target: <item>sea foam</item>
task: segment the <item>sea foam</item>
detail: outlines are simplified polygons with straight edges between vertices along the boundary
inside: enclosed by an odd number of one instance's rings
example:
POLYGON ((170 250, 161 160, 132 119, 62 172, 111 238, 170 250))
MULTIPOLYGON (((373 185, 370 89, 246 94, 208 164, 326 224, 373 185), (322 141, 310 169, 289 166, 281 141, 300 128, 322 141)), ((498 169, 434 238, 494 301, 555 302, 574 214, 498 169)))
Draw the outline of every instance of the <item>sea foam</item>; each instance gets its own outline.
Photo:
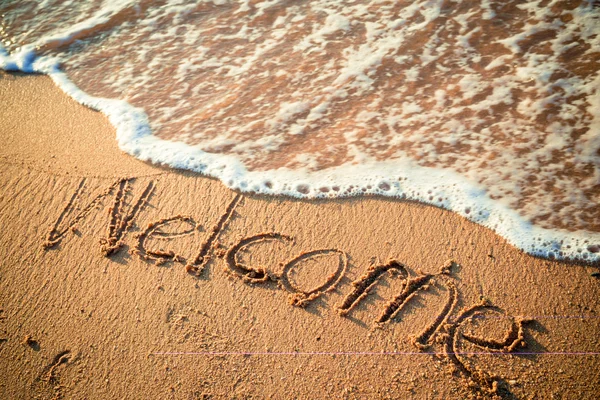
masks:
POLYGON ((254 3, 209 0, 193 6, 172 1, 161 7, 131 1, 91 2, 61 21, 54 17, 62 9, 51 1, 46 1, 48 9, 23 9, 11 4, 0 12, 8 16, 0 26, 5 46, 0 45, 0 69, 48 74, 60 88, 78 102, 106 114, 115 127, 119 148, 138 158, 219 178, 228 187, 246 192, 307 198, 331 198, 372 194, 419 201, 451 210, 493 230, 527 253, 549 258, 597 261, 600 257, 599 226, 589 222, 598 212, 599 191, 600 107, 600 74, 581 63, 574 65, 582 71, 570 72, 561 56, 586 43, 575 55, 598 58, 600 42, 593 28, 600 18, 591 3, 554 13, 536 1, 518 5, 523 26, 488 44, 474 45, 485 40, 486 20, 507 23, 497 2, 485 1, 460 13, 443 8, 441 1, 399 3, 318 1, 304 8, 274 1, 254 3), (284 64, 286 56, 296 62, 299 70, 267 66, 274 61, 284 64), (167 91, 160 91, 152 81, 172 78, 167 91), (221 28, 229 14, 236 15, 234 27, 221 28), (450 24, 435 22, 451 18, 456 30, 444 35, 450 24), (427 81, 424 71, 441 75, 439 80, 427 81), (174 60, 173 43, 185 50, 174 60), (537 36, 538 52, 532 50, 531 38, 537 36), (26 21, 18 29, 10 17, 26 21), (159 42, 148 46, 139 40, 159 42), (410 42, 421 40, 417 50, 410 42), (493 44, 498 50, 482 51, 493 44), (502 67, 504 72, 485 75, 502 67), (342 141, 344 157, 338 156, 342 141), (523 86, 533 94, 523 95, 523 86), (104 70, 102 77, 89 79, 104 70), (570 180, 570 174, 584 178, 570 180))

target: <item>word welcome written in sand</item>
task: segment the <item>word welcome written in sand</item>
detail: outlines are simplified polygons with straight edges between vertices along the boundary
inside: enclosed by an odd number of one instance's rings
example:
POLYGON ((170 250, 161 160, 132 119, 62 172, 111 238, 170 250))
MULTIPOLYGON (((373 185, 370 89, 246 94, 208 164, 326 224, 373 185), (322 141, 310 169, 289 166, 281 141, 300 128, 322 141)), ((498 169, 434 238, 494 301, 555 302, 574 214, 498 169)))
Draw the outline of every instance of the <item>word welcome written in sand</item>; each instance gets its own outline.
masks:
MULTIPOLYGON (((490 353, 510 353, 525 345, 523 325, 531 320, 511 318, 499 308, 484 301, 458 311, 460 293, 453 281, 452 274, 457 264, 451 261, 435 274, 410 275, 405 265, 393 259, 385 264, 372 266, 358 279, 352 283, 352 289, 337 307, 340 316, 348 316, 371 293, 384 276, 401 280, 402 286, 400 292, 385 304, 374 324, 380 326, 395 320, 411 300, 434 285, 446 292, 448 296, 443 306, 424 330, 412 338, 412 344, 424 352, 437 343, 443 346, 445 356, 471 387, 479 391, 503 395, 510 395, 506 381, 475 366, 464 357, 466 353, 462 349, 465 343, 490 353), (464 333, 464 326, 476 318, 484 318, 491 313, 499 314, 511 320, 511 325, 502 340, 491 340, 464 333)), ((137 243, 130 251, 144 260, 158 265, 168 262, 181 263, 191 275, 200 276, 207 265, 215 256, 224 259, 227 273, 247 283, 257 285, 275 284, 290 293, 290 302, 293 306, 306 307, 313 301, 336 288, 345 274, 348 266, 348 256, 346 252, 337 248, 320 249, 303 252, 286 263, 282 263, 282 272, 278 274, 269 272, 266 268, 246 265, 238 257, 240 253, 259 243, 276 241, 294 244, 291 236, 277 232, 261 233, 242 239, 228 249, 223 249, 218 240, 243 198, 241 194, 236 194, 209 232, 208 238, 202 243, 196 255, 188 260, 171 249, 153 248, 151 244, 153 240, 169 244, 195 234, 201 227, 192 216, 178 215, 160 219, 150 223, 136 237, 137 243), (290 280, 290 273, 309 260, 318 260, 322 257, 338 257, 337 269, 313 289, 303 290, 290 280)), ((101 250, 104 256, 110 256, 119 252, 123 248, 125 238, 154 192, 155 184, 151 181, 138 191, 137 197, 133 193, 134 178, 124 178, 116 181, 105 190, 89 200, 86 205, 79 204, 86 185, 85 179, 81 180, 78 186, 47 235, 44 245, 46 249, 56 246, 71 232, 77 232, 79 224, 103 203, 114 192, 112 204, 108 209, 109 221, 106 236, 100 239, 101 250)))

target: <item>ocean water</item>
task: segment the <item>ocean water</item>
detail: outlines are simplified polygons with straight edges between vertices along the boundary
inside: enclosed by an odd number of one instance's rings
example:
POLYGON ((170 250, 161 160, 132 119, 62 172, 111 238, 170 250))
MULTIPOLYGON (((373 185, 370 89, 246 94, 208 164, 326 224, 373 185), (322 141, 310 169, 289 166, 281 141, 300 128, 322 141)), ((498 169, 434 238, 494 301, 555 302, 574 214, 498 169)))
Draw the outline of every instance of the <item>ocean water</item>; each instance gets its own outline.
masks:
POLYGON ((3 0, 0 4, 0 69, 47 73, 67 93, 81 103, 104 112, 116 128, 119 147, 138 158, 214 176, 230 187, 247 192, 314 198, 376 194, 420 201, 449 209, 490 228, 524 251, 542 257, 596 261, 600 259, 600 7, 593 0, 481 1, 202 0, 192 3, 176 0, 33 1, 3 0))

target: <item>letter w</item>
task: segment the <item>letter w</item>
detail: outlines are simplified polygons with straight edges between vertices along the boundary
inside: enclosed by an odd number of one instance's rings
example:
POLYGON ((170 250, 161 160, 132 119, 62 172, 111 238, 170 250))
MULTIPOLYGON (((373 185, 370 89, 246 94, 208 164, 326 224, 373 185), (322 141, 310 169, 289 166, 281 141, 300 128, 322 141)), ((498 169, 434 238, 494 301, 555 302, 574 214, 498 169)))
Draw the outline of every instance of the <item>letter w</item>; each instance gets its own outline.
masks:
POLYGON ((100 240, 102 254, 107 256, 118 251, 122 244, 122 239, 129 230, 133 221, 144 207, 152 193, 154 188, 153 182, 149 182, 143 191, 128 209, 124 210, 126 194, 130 191, 131 183, 135 178, 122 178, 116 181, 101 193, 96 196, 84 207, 80 208, 78 204, 84 190, 86 180, 84 177, 80 183, 49 232, 43 245, 46 249, 54 247, 62 241, 70 231, 75 232, 76 225, 90 214, 106 197, 115 192, 114 202, 109 210, 110 220, 108 228, 107 237, 100 240))

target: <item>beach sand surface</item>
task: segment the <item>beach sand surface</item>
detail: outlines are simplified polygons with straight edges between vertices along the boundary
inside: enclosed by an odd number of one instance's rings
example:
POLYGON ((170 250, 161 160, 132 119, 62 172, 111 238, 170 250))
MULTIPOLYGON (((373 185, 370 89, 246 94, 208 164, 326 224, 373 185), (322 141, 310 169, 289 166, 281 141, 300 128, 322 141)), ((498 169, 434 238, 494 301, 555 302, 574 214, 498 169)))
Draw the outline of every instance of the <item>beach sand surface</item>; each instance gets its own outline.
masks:
POLYGON ((440 208, 386 198, 368 197, 318 201, 304 201, 236 193, 215 180, 195 174, 147 164, 119 151, 112 127, 104 115, 81 106, 60 91, 47 76, 0 73, 0 398, 7 399, 122 399, 321 398, 460 399, 464 398, 595 399, 600 387, 600 280, 592 275, 598 266, 570 264, 529 257, 489 230, 440 208))

